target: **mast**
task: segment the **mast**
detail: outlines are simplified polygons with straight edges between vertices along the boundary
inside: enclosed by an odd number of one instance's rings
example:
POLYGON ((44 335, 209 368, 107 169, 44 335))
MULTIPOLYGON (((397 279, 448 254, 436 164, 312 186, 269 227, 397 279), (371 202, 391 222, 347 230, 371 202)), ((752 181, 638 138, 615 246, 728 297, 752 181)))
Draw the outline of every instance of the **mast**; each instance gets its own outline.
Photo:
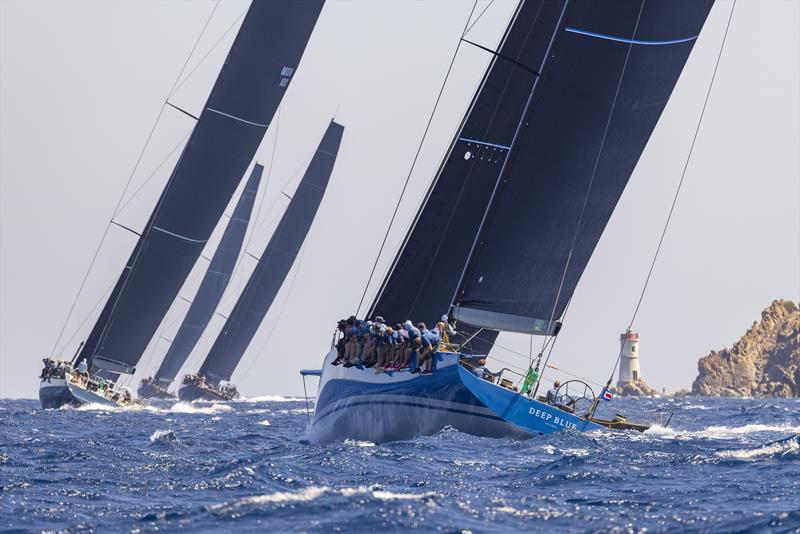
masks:
POLYGON ((335 163, 344 130, 343 126, 331 121, 304 175, 238 300, 198 372, 212 384, 229 380, 257 331, 294 263, 311 226, 324 195, 335 163))
POLYGON ((198 258, 254 155, 294 74, 323 5, 323 0, 296 2, 288 0, 276 0, 268 2, 252 2, 224 64, 185 148, 137 244, 79 356, 79 360, 87 360, 95 368, 116 373, 131 373, 198 258))
POLYGON ((239 199, 208 268, 182 323, 172 341, 170 347, 153 378, 166 387, 171 383, 196 345, 211 318, 227 287, 241 251, 243 243, 263 172, 263 165, 256 164, 239 199))

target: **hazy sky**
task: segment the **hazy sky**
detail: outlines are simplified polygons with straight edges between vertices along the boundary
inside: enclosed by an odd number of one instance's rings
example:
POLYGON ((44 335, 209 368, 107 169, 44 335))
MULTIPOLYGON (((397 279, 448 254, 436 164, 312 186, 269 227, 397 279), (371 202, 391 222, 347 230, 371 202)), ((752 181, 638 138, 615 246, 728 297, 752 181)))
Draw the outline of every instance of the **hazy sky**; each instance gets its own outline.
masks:
MULTIPOLYGON (((50 355, 78 288, 156 116, 215 2, 18 2, 0 0, 0 397, 36 397, 42 356, 50 355)), ((329 189, 300 257, 233 379, 245 395, 302 393, 298 368, 319 366, 338 318, 354 313, 447 66, 473 2, 327 2, 298 71, 257 156, 271 170, 258 221, 251 228, 249 250, 259 256, 286 203, 280 191, 291 193, 333 114, 347 128, 329 189)), ((653 386, 673 390, 692 384, 698 356, 734 343, 774 298, 800 299, 800 2, 738 1, 717 78, 674 217, 635 328, 640 332, 642 376, 653 386)), ((731 3, 717 1, 668 105, 575 294, 551 363, 600 383, 608 376, 618 351, 618 337, 629 322, 680 175, 718 53, 731 3)), ((369 293, 371 298, 450 140, 489 58, 477 48, 461 50, 388 244, 369 293)), ((140 230, 173 166, 177 152, 158 168, 191 129, 191 119, 167 109, 124 198, 131 200, 115 220, 140 230)), ((200 64, 170 100, 193 113, 200 111, 236 30, 224 33, 247 8, 248 2, 223 1, 189 62, 189 70, 200 64)), ((134 244, 133 235, 112 227, 57 350, 70 357, 93 324, 97 304, 116 279, 134 244)), ((494 47, 515 4, 496 0, 471 30, 470 39, 494 47)), ((492 356, 522 366, 529 348, 527 336, 503 335, 492 356)), ((223 322, 216 318, 183 370, 196 370, 223 322)), ((253 265, 245 258, 223 301, 223 312, 231 308, 253 265)), ((141 361, 137 377, 153 373, 167 344, 154 341, 141 361)), ((163 324, 162 335, 172 337, 187 307, 177 303, 163 324)), ((190 298, 204 273, 197 268, 180 294, 190 298)))

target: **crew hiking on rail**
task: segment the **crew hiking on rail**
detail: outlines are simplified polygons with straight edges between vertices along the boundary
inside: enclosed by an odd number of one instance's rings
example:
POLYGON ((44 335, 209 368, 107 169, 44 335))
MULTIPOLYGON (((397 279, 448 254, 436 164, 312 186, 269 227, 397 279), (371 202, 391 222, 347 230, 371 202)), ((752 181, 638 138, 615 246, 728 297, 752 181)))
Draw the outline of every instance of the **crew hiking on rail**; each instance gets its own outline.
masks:
POLYGON ((353 316, 339 321, 337 327, 341 335, 336 347, 339 356, 330 364, 347 367, 358 366, 365 368, 374 368, 374 373, 409 370, 413 373, 429 374, 433 372, 435 367, 435 352, 450 350, 450 337, 456 333, 449 321, 447 315, 443 315, 433 329, 428 329, 425 323, 421 322, 414 326, 410 320, 391 326, 387 325, 383 317, 377 316, 372 320, 359 320, 353 316))

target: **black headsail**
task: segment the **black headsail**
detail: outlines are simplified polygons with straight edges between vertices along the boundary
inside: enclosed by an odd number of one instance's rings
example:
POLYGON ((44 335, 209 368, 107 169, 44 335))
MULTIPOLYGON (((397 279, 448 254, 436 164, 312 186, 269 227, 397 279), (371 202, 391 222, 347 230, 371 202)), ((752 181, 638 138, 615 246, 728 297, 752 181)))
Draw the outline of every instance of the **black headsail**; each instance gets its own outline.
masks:
POLYGON ((172 341, 171 345, 154 377, 157 382, 166 387, 171 383, 195 346, 213 315, 227 287, 241 250, 263 172, 263 166, 256 164, 239 199, 208 268, 182 323, 172 341))
POLYGON ((291 268, 311 226, 324 195, 335 161, 345 127, 331 121, 304 175, 252 274, 199 371, 211 384, 229 380, 268 311, 291 268))
POLYGON ((323 5, 323 0, 297 2, 290 0, 274 0, 267 2, 252 2, 198 121, 157 205, 79 357, 88 360, 97 368, 115 372, 131 372, 159 325, 199 256, 255 153, 297 67, 323 5))
POLYGON ((498 330, 552 333, 552 327, 534 321, 550 317, 582 205, 628 50, 632 51, 598 169, 584 219, 554 317, 559 318, 671 92, 713 1, 644 2, 637 0, 525 1, 519 5, 434 183, 370 312, 391 319, 435 320, 455 304, 454 317, 486 330, 472 343, 474 352, 488 352, 498 330), (521 325, 497 314, 523 317, 521 325), (642 15, 635 37, 634 29, 641 8, 642 15))
POLYGON ((554 43, 538 85, 531 93, 531 100, 510 151, 506 168, 497 179, 490 203, 454 300, 454 316, 472 325, 531 334, 552 334, 583 272, 675 86, 714 1, 580 0, 570 4, 562 23, 555 28, 554 43))

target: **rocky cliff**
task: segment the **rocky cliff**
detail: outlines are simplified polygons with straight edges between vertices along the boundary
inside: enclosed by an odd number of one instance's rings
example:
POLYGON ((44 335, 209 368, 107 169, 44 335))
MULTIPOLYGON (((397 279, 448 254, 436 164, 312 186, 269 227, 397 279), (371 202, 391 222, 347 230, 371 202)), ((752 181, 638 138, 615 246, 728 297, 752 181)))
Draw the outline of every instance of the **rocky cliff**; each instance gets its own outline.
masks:
POLYGON ((613 389, 614 393, 621 396, 661 396, 661 392, 660 392, 648 385, 642 378, 627 383, 622 386, 617 385, 613 389))
POLYGON ((714 351, 698 360, 699 373, 692 386, 692 394, 714 396, 794 397, 800 397, 800 311, 794 301, 776 300, 762 312, 761 321, 756 321, 750 329, 732 348, 714 351))

